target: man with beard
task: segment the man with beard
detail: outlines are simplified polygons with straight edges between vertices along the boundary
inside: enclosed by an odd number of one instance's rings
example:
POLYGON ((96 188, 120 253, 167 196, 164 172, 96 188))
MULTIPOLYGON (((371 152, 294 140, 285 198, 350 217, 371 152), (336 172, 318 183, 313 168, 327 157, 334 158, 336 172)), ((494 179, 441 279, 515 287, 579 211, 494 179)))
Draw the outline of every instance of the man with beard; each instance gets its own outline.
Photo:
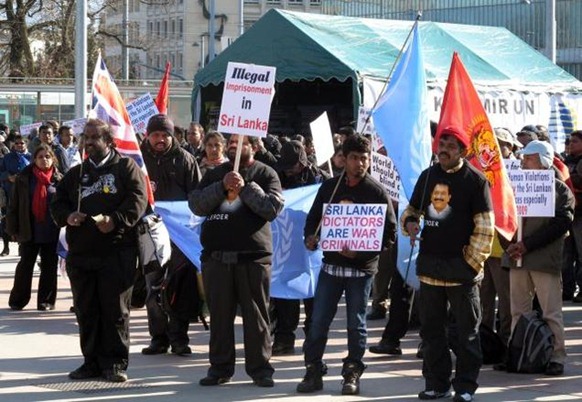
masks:
POLYGON ((84 358, 84 364, 68 374, 71 379, 85 379, 102 376, 110 382, 126 382, 129 351, 129 310, 138 251, 136 225, 145 212, 147 204, 147 197, 145 177, 133 159, 123 157, 116 151, 112 128, 104 120, 88 119, 84 131, 84 146, 89 159, 72 168, 58 185, 51 207, 51 213, 58 226, 66 228, 66 237, 69 248, 66 261, 79 328, 81 348, 84 358))
MULTIPOLYGON (((174 136, 174 123, 164 114, 159 114, 151 117, 147 126, 147 136, 141 147, 142 152, 156 201, 186 201, 189 193, 198 185, 200 175, 197 163, 193 156, 180 147, 174 136)), ((184 356, 191 354, 188 335, 189 315, 183 312, 191 310, 194 314, 195 308, 190 308, 189 298, 184 296, 188 291, 180 293, 183 297, 175 301, 176 311, 170 313, 166 312, 161 308, 157 295, 165 275, 164 270, 155 270, 145 275, 148 293, 146 304, 148 315, 148 328, 152 338, 150 345, 142 350, 142 354, 148 355, 165 354, 170 346, 173 354, 184 356)), ((182 289, 191 289, 196 286, 196 268, 172 241, 172 252, 167 275, 179 275, 182 289)))
POLYGON ((219 385, 230 381, 235 369, 235 353, 234 322, 238 305, 242 311, 246 372, 258 387, 271 387, 275 384, 272 378, 274 370, 270 363, 271 351, 270 323, 268 309, 270 290, 272 250, 272 236, 270 224, 282 210, 284 202, 279 178, 272 168, 254 159, 253 148, 259 139, 255 137, 243 136, 239 172, 232 171, 240 135, 232 135, 228 142, 227 154, 230 160, 206 173, 199 185, 189 196, 189 206, 196 215, 205 216, 200 238, 203 249, 201 258, 204 287, 211 318, 209 350, 210 367, 207 376, 200 380, 200 385, 207 386, 219 385))
POLYGON ((420 231, 419 220, 424 216, 424 224, 417 262, 417 273, 420 283, 419 309, 423 342, 425 390, 419 393, 419 399, 430 400, 449 397, 451 384, 455 391, 454 402, 470 402, 478 386, 477 380, 482 362, 482 354, 478 329, 481 317, 478 284, 483 276, 483 265, 490 253, 494 230, 494 220, 489 185, 484 175, 464 160, 469 143, 468 138, 455 128, 448 127, 436 138, 438 163, 422 172, 416 184, 409 204, 401 217, 403 233, 410 236, 412 242, 416 241, 420 231), (447 336, 447 330, 449 310, 457 326, 458 342, 455 378, 451 381, 452 365, 447 336), (441 199, 434 211, 438 217, 431 213, 431 194, 441 199), (449 210, 444 217, 443 210, 449 210))

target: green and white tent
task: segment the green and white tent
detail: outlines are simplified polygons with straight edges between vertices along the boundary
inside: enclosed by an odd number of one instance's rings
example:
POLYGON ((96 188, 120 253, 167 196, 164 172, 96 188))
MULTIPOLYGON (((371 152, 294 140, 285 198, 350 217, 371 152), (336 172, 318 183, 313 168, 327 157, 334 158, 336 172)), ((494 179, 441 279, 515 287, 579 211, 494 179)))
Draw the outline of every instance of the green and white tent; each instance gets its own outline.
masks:
MULTIPOLYGON (((324 82, 336 81, 351 85, 352 95, 351 103, 355 109, 362 103, 368 104, 365 81, 372 82, 368 87, 385 80, 392 68, 399 52, 413 25, 413 21, 382 20, 311 14, 272 9, 195 76, 194 101, 200 91, 204 100, 204 89, 223 83, 227 65, 229 61, 275 66, 277 70, 276 81, 282 85, 320 80, 324 82)), ((515 96, 527 94, 566 95, 582 93, 582 83, 505 28, 463 25, 421 21, 419 26, 425 63, 428 87, 442 91, 445 86, 453 52, 458 52, 478 90, 503 93, 515 96)), ((197 113, 193 100, 193 114, 197 113)), ((369 93, 378 92, 377 88, 369 93)))

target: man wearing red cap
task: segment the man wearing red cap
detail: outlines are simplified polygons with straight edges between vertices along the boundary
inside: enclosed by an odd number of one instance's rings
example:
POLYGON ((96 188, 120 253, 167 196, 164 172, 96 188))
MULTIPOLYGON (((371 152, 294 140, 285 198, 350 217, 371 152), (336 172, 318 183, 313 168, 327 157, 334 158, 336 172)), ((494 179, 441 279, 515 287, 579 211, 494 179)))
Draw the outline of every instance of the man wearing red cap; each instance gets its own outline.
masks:
POLYGON ((481 319, 478 283, 483 276, 483 264, 490 253, 494 230, 494 218, 488 181, 481 172, 464 160, 469 140, 454 129, 444 129, 438 140, 437 152, 438 163, 423 171, 415 187, 410 202, 401 218, 403 232, 410 236, 411 242, 420 241, 417 263, 417 273, 421 284, 419 302, 419 310, 424 347, 423 375, 425 379, 425 390, 419 393, 419 399, 430 400, 449 397, 451 384, 456 392, 454 401, 460 402, 471 401, 478 386, 477 380, 482 362, 482 357, 478 328, 481 319), (455 377, 451 381, 452 365, 447 336, 449 310, 457 326, 458 341, 455 377), (430 214, 431 196, 436 188, 448 188, 447 197, 449 210, 447 214, 430 214), (421 231, 419 223, 422 217, 424 221, 421 238, 417 237, 421 231))

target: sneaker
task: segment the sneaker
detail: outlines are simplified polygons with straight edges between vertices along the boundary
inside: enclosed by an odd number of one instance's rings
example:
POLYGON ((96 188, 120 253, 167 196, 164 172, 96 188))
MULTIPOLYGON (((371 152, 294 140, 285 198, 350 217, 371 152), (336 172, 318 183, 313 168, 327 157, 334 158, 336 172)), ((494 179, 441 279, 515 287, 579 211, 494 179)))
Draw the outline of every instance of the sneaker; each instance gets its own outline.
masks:
POLYGON ((545 370, 545 374, 551 376, 555 376, 562 375, 564 372, 564 365, 560 363, 556 362, 550 362, 547 366, 545 370))
POLYGON ((231 381, 231 377, 227 377, 227 376, 223 377, 211 375, 209 375, 199 380, 199 385, 204 386, 214 386, 223 384, 227 383, 231 381))
POLYGON ((261 377, 255 378, 254 377, 253 382, 256 386, 264 388, 270 388, 274 386, 274 380, 269 376, 263 376, 265 377, 261 377))
POLYGON ((398 355, 402 355, 402 351, 400 347, 397 345, 393 343, 380 341, 377 345, 371 346, 369 349, 370 352, 375 354, 398 355))
POLYGON ((69 379, 78 380, 92 378, 101 377, 101 371, 96 364, 89 364, 85 363, 73 371, 68 374, 69 379))
POLYGON ((308 364, 306 367, 306 373, 303 379, 297 386, 296 390, 300 393, 310 393, 324 389, 323 388, 322 373, 322 369, 319 365, 313 364, 308 364))
POLYGON ((356 365, 348 365, 342 374, 344 379, 342 382, 342 386, 341 395, 358 395, 360 392, 360 378, 363 370, 358 369, 356 365))
POLYGON ((386 317, 386 310, 380 310, 382 309, 373 308, 371 312, 366 315, 366 319, 369 320, 378 320, 385 319, 386 317))
POLYGON ((167 353, 168 349, 168 346, 151 344, 149 346, 142 349, 141 353, 145 355, 154 355, 163 354, 167 353))
POLYGON ((418 346, 416 354, 416 358, 421 359, 423 359, 424 355, 423 346, 423 342, 420 342, 418 346))
POLYGON ((295 353, 295 349, 293 344, 286 344, 274 342, 272 349, 272 355, 275 356, 294 355, 295 353))
POLYGON ((444 398, 448 398, 452 395, 450 391, 440 392, 432 390, 424 390, 426 391, 422 391, 418 394, 418 398, 422 400, 434 400, 444 398))
POLYGON ((5 248, 0 254, 0 256, 8 256, 10 253, 9 249, 7 248, 5 248))
POLYGON ((102 374, 104 379, 110 382, 120 383, 121 382, 126 382, 128 379, 128 375, 127 377, 126 371, 116 367, 111 368, 113 369, 108 369, 104 370, 102 374))
POLYGON ((456 392, 454 398, 453 397, 453 402, 472 402, 473 400, 473 395, 467 392, 463 393, 456 392))
POLYGON ((37 310, 40 311, 51 311, 55 309, 55 305, 54 304, 46 303, 42 303, 38 305, 37 310))
POLYGON ((190 347, 186 345, 181 345, 183 346, 175 346, 177 347, 172 346, 171 351, 172 354, 175 354, 181 356, 187 356, 192 354, 192 351, 190 347))

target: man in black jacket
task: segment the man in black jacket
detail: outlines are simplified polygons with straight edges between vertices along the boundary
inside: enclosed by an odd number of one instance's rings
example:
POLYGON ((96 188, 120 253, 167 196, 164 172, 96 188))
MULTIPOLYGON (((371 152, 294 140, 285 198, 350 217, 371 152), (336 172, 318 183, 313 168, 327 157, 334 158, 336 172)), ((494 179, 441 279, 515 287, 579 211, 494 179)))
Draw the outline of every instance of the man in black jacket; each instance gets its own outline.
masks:
MULTIPOLYGON (((146 131, 147 136, 141 147, 142 152, 156 201, 184 201, 199 182, 199 169, 195 158, 178 144, 174 137, 174 124, 165 114, 158 114, 150 118, 146 131)), ((142 349, 142 353, 148 355, 165 354, 171 345, 171 353, 183 356, 191 354, 188 334, 189 318, 176 312, 164 312, 158 300, 160 285, 164 278, 164 270, 157 270, 146 275, 146 285, 148 289, 148 295, 146 301, 149 331, 152 338, 149 346, 142 349)), ((171 259, 168 265, 168 275, 180 275, 183 286, 188 287, 196 286, 196 268, 172 241, 172 252, 171 259)), ((188 299, 174 301, 178 305, 187 303, 188 299)), ((195 310, 194 305, 191 310, 195 310)))
MULTIPOLYGON (((336 313, 339 301, 345 290, 347 317, 348 356, 343 360, 342 376, 343 380, 342 394, 359 394, 359 380, 365 368, 362 359, 365 352, 367 336, 366 319, 366 308, 374 275, 378 268, 379 251, 353 251, 345 247, 340 251, 325 251, 322 266, 315 292, 312 323, 304 344, 304 357, 307 370, 304 379, 297 387, 297 392, 308 393, 322 389, 322 360, 328 337, 329 327, 336 313)), ((305 245, 310 250, 315 250, 319 244, 319 224, 323 217, 323 204, 353 203, 358 204, 386 204, 386 213, 381 246, 388 248, 394 244, 396 220, 392 204, 386 191, 367 171, 370 164, 371 143, 362 135, 349 136, 343 144, 343 152, 346 158, 345 175, 328 180, 322 184, 307 217, 304 231, 305 245)))
POLYGON ((79 328, 81 348, 85 363, 68 375, 72 379, 84 379, 102 376, 110 382, 126 382, 129 351, 129 312, 135 268, 137 263, 137 235, 135 226, 146 211, 147 195, 145 177, 133 159, 122 157, 115 149, 112 129, 106 122, 96 119, 89 119, 84 130, 84 144, 88 159, 70 170, 59 184, 51 206, 51 214, 58 225, 66 228, 66 237, 69 248, 66 261, 79 328))
POLYGON ((235 357, 234 321, 238 304, 240 305, 243 321, 246 372, 258 387, 271 387, 275 384, 272 378, 274 370, 269 362, 271 355, 271 341, 268 309, 270 288, 272 253, 272 234, 270 224, 282 210, 284 202, 279 178, 272 168, 254 159, 252 150, 259 138, 243 136, 239 173, 233 170, 239 135, 232 135, 228 143, 227 153, 231 162, 227 162, 206 173, 199 185, 189 196, 189 206, 196 215, 205 216, 200 238, 203 248, 201 259, 204 287, 211 318, 209 354, 210 366, 207 376, 200 380, 201 386, 212 386, 228 382, 234 373, 235 357))

